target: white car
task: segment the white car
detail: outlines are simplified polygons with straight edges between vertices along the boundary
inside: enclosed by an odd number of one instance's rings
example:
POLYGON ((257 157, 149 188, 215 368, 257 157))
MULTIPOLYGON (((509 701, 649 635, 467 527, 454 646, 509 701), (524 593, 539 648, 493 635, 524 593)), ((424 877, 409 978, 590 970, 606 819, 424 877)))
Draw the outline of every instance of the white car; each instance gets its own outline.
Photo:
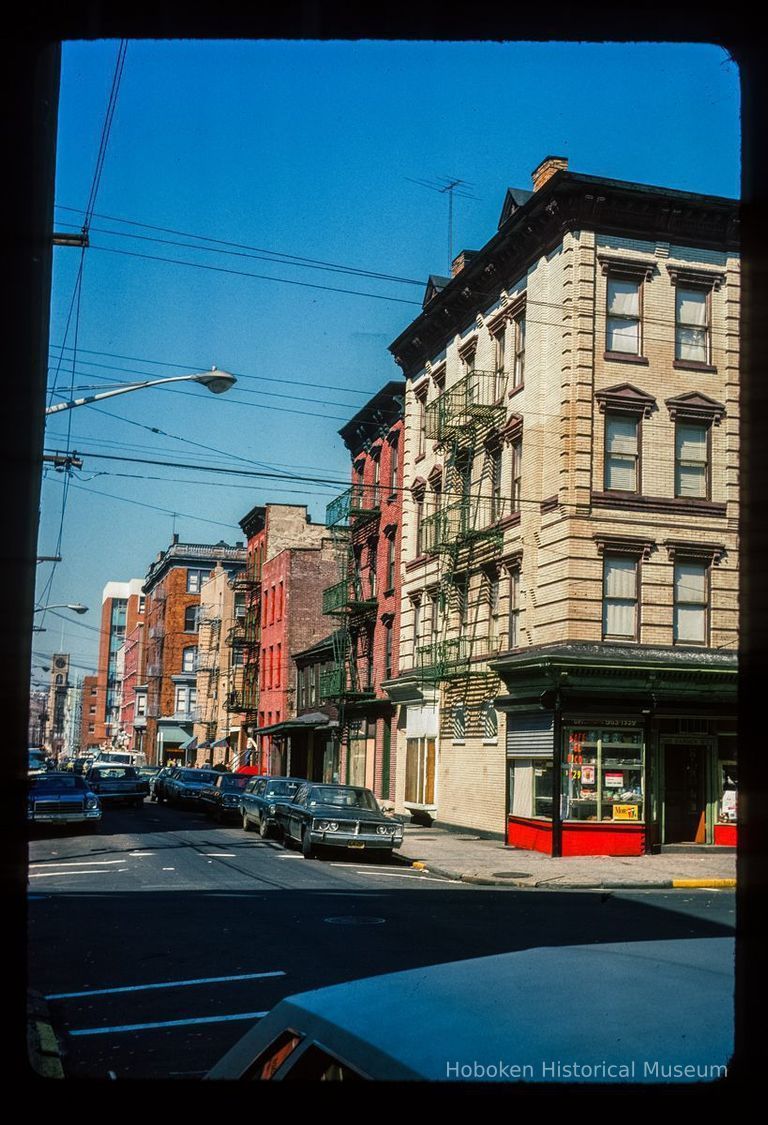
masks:
POLYGON ((543 947, 376 976, 286 997, 208 1072, 206 1079, 491 1081, 539 1084, 562 1083, 652 1083, 714 1082, 725 1076, 733 1050, 733 939, 726 937, 543 947))

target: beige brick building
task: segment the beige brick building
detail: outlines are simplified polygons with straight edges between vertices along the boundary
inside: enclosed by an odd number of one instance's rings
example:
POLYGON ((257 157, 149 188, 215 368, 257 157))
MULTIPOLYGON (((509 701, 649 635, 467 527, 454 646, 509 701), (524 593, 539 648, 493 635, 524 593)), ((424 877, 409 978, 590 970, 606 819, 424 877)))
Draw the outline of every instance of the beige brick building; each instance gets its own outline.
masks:
POLYGON ((201 766, 206 762, 231 766, 239 762, 245 738, 240 716, 233 707, 233 693, 241 693, 243 683, 243 645, 235 643, 234 637, 245 615, 245 594, 235 590, 235 581, 219 562, 201 586, 196 677, 197 708, 193 731, 196 742, 196 765, 201 766))
POLYGON ((432 277, 421 314, 390 347, 407 378, 404 448, 403 580, 399 677, 388 686, 399 705, 396 799, 398 807, 452 825, 504 834, 511 844, 559 853, 635 854, 667 845, 731 845, 735 834, 735 706, 737 615, 739 258, 735 201, 572 174, 562 158, 547 158, 534 173, 534 192, 508 191, 497 233, 482 250, 458 255, 451 278, 432 277))

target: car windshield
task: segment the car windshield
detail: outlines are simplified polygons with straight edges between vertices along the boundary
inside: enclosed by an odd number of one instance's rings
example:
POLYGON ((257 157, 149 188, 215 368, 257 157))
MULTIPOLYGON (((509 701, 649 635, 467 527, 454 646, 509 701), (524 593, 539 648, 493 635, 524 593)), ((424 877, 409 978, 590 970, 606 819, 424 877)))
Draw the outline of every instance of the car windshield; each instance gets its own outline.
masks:
POLYGON ((294 795, 299 787, 300 782, 280 781, 270 782, 265 792, 265 796, 270 797, 277 796, 294 795))
POLYGON ((67 774, 33 778, 30 783, 30 788, 37 791, 50 792, 64 790, 80 789, 81 790, 87 788, 83 779, 76 775, 69 775, 67 774))
POLYGON ((372 792, 368 789, 343 787, 323 787, 310 790, 308 802, 309 805, 324 804, 342 807, 364 809, 370 811, 378 811, 378 805, 372 792))
POLYGON ((242 777, 233 775, 234 776, 222 776, 220 787, 223 789, 228 789, 243 790, 248 783, 249 779, 247 776, 242 777))
POLYGON ((180 771, 178 780, 186 784, 197 783, 212 784, 220 775, 217 773, 212 773, 189 769, 180 771))
POLYGON ((138 771, 139 777, 154 776, 159 772, 159 767, 141 767, 138 771))
POLYGON ((101 767, 93 770, 93 776, 98 779, 136 779, 138 776, 134 767, 109 766, 111 767, 101 767))

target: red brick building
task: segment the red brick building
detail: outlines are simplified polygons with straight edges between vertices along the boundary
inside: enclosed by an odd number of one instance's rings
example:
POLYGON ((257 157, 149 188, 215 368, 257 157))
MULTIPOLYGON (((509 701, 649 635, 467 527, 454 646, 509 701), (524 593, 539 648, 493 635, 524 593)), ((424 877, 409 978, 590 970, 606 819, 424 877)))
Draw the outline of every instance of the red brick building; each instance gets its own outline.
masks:
POLYGON ((235 577, 246 565, 246 552, 241 543, 231 546, 221 542, 215 545, 183 544, 175 534, 171 545, 158 555, 148 572, 143 588, 147 599, 145 619, 146 675, 146 713, 143 744, 149 763, 163 765, 171 761, 184 762, 194 760, 194 749, 190 747, 197 708, 196 692, 198 621, 201 585, 218 561, 235 577))
POLYGON ((336 646, 334 666, 321 676, 320 699, 338 704, 342 746, 341 781, 370 787, 382 799, 394 794, 396 732, 395 707, 381 685, 398 673, 400 605, 400 551, 402 524, 402 437, 405 382, 393 381, 387 384, 339 431, 352 457, 352 486, 328 506, 326 520, 336 541, 338 565, 334 583, 324 592, 324 611, 339 621, 340 629, 334 634, 336 646))
POLYGON ((82 691, 81 724, 80 746, 82 752, 98 750, 101 741, 96 734, 97 716, 101 708, 103 713, 105 690, 100 690, 97 675, 84 676, 82 691))
POLYGON ((259 734, 261 727, 274 728, 295 714, 295 676, 290 653, 308 647, 327 632, 327 623, 322 614, 322 591, 334 573, 333 547, 323 524, 312 524, 305 505, 270 504, 254 507, 239 523, 247 537, 247 565, 233 584, 245 594, 245 611, 239 628, 233 635, 233 642, 244 647, 243 688, 231 705, 242 713, 242 726, 248 733, 245 757, 247 764, 258 765, 263 772, 283 773, 287 762, 288 736, 283 728, 259 734))

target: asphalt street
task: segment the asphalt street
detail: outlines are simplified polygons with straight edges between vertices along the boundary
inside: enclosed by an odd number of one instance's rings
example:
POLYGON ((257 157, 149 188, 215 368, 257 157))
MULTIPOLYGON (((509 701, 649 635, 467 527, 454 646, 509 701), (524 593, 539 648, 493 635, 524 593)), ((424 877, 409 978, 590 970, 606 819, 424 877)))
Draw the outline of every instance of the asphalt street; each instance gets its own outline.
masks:
POLYGON ((198 1079, 255 1021, 288 994, 364 976, 536 946, 731 935, 735 925, 735 896, 729 891, 551 891, 473 886, 360 855, 309 860, 235 826, 221 826, 194 812, 146 803, 142 810, 108 809, 98 835, 53 831, 34 837, 30 846, 29 897, 29 985, 47 998, 51 1021, 61 1043, 66 1077, 198 1079))

